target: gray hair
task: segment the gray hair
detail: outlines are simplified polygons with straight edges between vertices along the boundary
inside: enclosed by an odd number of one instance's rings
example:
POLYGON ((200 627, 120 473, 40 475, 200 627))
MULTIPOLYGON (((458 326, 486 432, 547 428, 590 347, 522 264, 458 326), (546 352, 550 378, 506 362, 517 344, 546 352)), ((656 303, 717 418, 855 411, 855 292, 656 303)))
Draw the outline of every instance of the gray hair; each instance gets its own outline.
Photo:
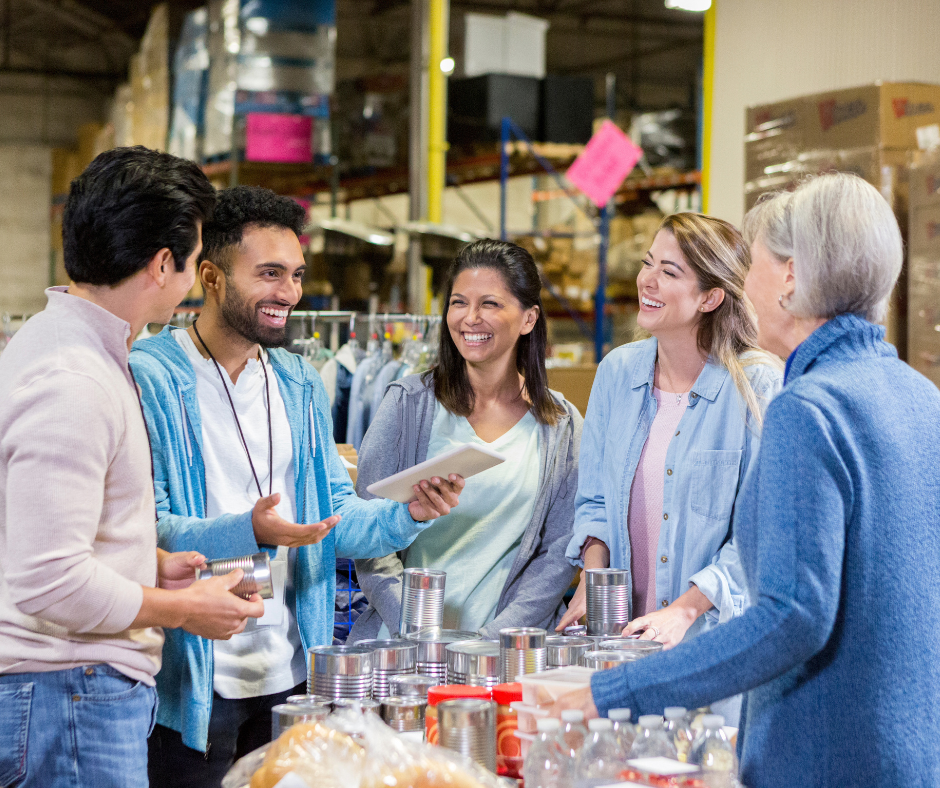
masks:
POLYGON ((792 192, 780 192, 766 196, 744 218, 744 236, 749 245, 759 238, 769 252, 781 260, 794 259, 795 290, 787 307, 794 315, 809 318, 831 318, 844 313, 857 313, 871 322, 881 322, 887 313, 888 303, 903 264, 903 244, 898 223, 889 205, 876 188, 854 174, 835 173, 813 177, 804 181, 792 192))

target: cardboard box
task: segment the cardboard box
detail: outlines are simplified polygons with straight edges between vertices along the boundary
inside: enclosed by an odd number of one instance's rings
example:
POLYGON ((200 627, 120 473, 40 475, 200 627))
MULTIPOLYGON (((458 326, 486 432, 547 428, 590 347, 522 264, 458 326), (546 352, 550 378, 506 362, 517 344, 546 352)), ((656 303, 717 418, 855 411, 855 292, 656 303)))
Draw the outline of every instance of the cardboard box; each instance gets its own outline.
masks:
POLYGON ((908 233, 908 308, 907 313, 908 363, 940 387, 940 154, 934 153, 924 157, 910 170, 910 205, 908 233))
POLYGON ((913 150, 918 149, 917 128, 940 123, 940 85, 917 83, 877 83, 867 86, 811 95, 791 100, 749 108, 745 117, 746 181, 787 171, 787 162, 797 163, 801 154, 817 150, 836 150, 875 147, 886 149, 913 150))
POLYGON ((909 199, 910 206, 912 210, 922 207, 934 205, 940 205, 940 155, 935 154, 915 163, 910 172, 909 199))
POLYGON ((574 405, 583 416, 586 412, 591 391, 596 374, 597 364, 586 364, 577 366, 565 367, 554 367, 547 370, 549 388, 562 393, 568 401, 574 405))

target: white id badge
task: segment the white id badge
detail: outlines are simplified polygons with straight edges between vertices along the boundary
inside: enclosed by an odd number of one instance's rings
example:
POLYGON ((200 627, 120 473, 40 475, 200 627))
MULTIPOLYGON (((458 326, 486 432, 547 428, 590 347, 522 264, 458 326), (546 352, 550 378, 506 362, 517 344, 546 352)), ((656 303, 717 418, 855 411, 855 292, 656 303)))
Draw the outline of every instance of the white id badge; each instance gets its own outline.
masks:
POLYGON ((273 591, 273 598, 263 600, 265 614, 256 620, 256 627, 282 625, 285 608, 286 585, 288 570, 288 547, 280 546, 275 557, 271 562, 271 567, 273 591))

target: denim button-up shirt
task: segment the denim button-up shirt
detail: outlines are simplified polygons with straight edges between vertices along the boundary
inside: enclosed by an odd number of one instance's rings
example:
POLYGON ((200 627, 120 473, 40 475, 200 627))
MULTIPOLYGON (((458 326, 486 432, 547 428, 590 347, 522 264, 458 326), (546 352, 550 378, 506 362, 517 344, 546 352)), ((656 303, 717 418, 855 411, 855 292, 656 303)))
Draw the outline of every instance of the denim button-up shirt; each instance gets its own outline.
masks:
MULTIPOLYGON (((655 568, 656 592, 659 605, 672 603, 694 583, 714 606, 686 633, 689 638, 744 611, 747 597, 743 571, 731 530, 732 513, 747 470, 758 453, 760 425, 747 408, 727 369, 710 357, 688 395, 688 406, 668 447, 664 472, 663 514, 655 568)), ((654 338, 616 348, 599 365, 584 423, 574 531, 565 556, 571 563, 582 566, 581 547, 590 536, 605 541, 611 552, 610 566, 630 569, 628 518, 630 489, 658 407, 652 391, 658 340, 654 338)), ((765 363, 752 363, 744 368, 763 411, 782 384, 780 370, 765 363)))

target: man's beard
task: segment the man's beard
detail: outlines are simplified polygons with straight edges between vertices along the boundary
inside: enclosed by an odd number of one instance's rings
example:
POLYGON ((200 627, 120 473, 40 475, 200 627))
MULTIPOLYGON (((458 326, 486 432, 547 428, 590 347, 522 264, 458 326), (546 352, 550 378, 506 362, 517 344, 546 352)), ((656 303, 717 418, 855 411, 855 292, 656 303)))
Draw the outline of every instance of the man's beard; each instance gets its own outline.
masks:
MULTIPOLYGON (((226 282, 226 297, 220 302, 220 313, 224 321, 229 328, 251 343, 267 348, 283 347, 288 344, 287 324, 282 328, 276 328, 264 326, 260 323, 258 316, 258 306, 251 306, 231 282, 226 282)), ((283 305, 272 305, 273 308, 284 309, 283 305)))

